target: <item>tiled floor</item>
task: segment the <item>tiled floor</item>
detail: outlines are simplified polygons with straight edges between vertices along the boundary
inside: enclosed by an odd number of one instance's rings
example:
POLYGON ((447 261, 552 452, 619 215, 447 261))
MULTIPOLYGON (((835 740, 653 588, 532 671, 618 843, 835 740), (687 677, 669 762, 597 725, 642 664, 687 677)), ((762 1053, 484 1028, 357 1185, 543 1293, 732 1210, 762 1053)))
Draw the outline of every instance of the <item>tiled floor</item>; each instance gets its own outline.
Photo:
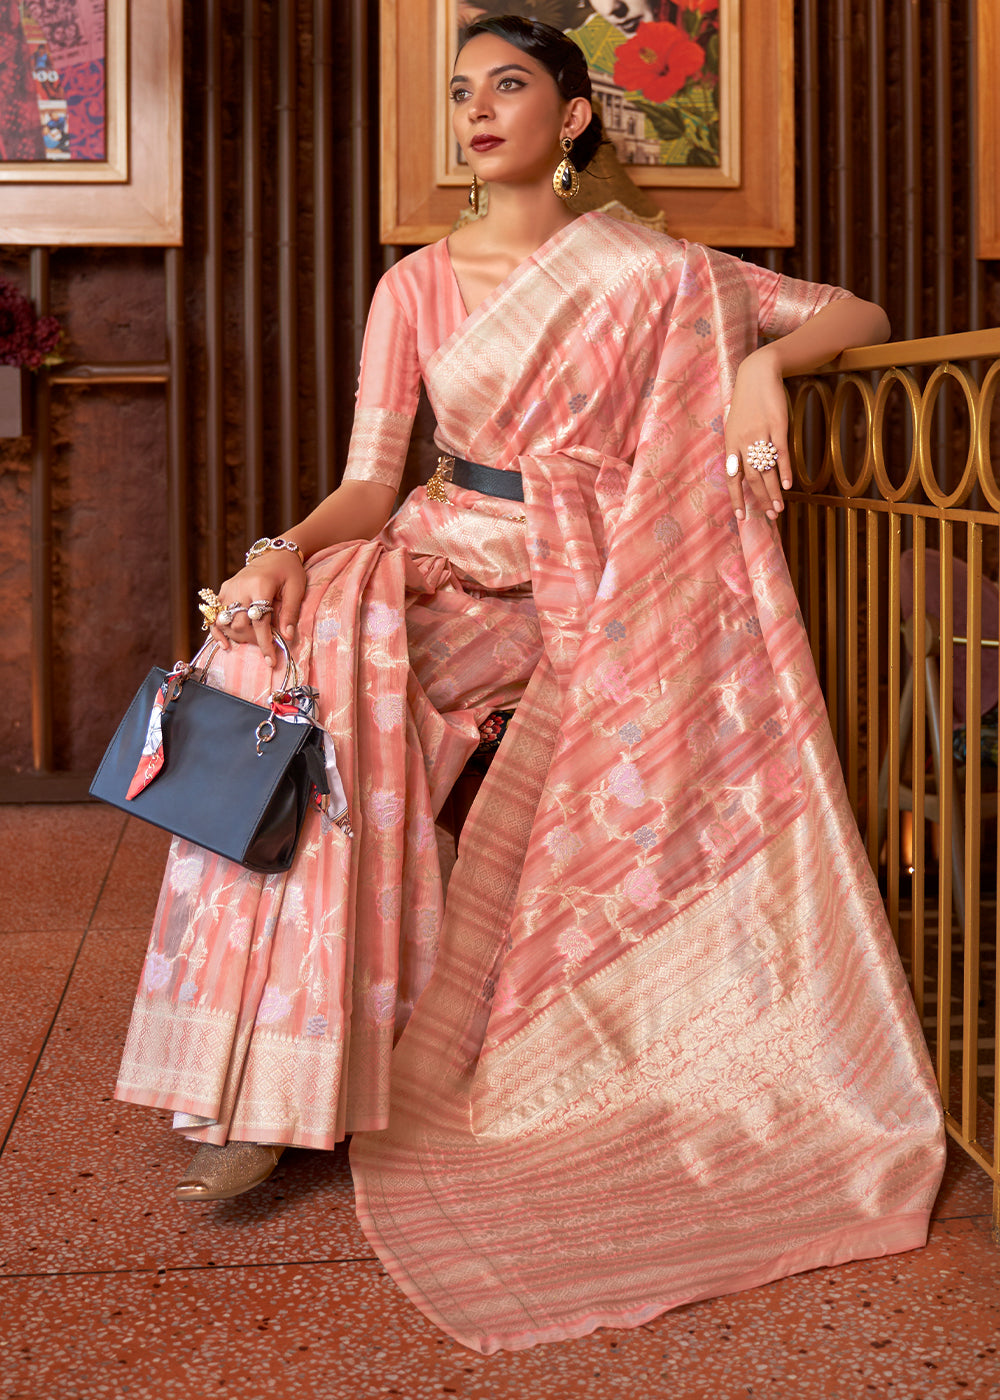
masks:
POLYGON ((989 1239, 989 1182, 954 1150, 927 1250, 794 1277, 755 1291, 682 1308, 632 1332, 601 1331, 585 1339, 482 1359, 439 1334, 402 1296, 369 1251, 355 1220, 346 1153, 289 1152, 272 1181, 245 1198, 216 1206, 180 1208, 168 1195, 190 1152, 161 1115, 117 1104, 110 1095, 156 895, 166 838, 103 807, 0 808, 0 971, 0 1395, 5 1400, 201 1400, 208 1396, 246 1400, 355 1400, 452 1396, 483 1400, 631 1397, 678 1400, 778 1397, 783 1400, 1000 1396, 1000 1250, 989 1239))

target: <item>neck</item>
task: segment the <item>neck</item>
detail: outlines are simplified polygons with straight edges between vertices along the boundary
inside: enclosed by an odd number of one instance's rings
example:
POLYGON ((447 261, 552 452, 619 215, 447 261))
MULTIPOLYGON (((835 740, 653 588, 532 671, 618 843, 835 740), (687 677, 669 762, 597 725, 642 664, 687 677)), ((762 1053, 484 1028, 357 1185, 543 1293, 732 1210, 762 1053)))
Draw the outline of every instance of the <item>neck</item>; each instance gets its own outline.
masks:
POLYGON ((552 190, 550 182, 547 186, 516 187, 495 184, 489 187, 489 210, 480 223, 481 229, 491 242, 517 252, 530 253, 547 241, 551 236, 572 222, 575 216, 552 190))

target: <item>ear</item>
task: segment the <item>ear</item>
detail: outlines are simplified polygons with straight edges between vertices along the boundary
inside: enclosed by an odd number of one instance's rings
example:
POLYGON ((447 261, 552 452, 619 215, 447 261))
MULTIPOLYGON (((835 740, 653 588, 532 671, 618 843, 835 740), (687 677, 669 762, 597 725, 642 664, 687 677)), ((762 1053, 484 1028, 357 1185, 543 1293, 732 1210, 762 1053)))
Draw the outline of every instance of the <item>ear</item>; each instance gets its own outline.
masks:
POLYGON ((582 97, 575 97, 568 103, 564 120, 562 134, 575 140, 589 125, 593 112, 591 104, 588 100, 582 97))

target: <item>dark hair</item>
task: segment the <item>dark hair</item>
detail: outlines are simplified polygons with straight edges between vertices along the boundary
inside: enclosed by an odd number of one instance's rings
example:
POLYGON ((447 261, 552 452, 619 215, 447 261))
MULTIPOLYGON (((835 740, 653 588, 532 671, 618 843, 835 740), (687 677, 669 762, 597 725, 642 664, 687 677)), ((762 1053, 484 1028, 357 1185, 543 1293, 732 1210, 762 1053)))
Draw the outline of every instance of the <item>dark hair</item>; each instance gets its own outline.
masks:
MULTIPOLYGON (((585 57, 581 49, 558 29, 545 23, 512 15, 500 15, 476 20, 465 30, 461 40, 460 49, 480 34, 494 35, 517 47, 540 63, 552 76, 563 99, 569 101, 579 96, 592 101, 592 87, 585 57)), ((578 171, 585 168, 605 139, 601 119, 595 110, 589 124, 575 140, 570 157, 571 162, 578 171)))

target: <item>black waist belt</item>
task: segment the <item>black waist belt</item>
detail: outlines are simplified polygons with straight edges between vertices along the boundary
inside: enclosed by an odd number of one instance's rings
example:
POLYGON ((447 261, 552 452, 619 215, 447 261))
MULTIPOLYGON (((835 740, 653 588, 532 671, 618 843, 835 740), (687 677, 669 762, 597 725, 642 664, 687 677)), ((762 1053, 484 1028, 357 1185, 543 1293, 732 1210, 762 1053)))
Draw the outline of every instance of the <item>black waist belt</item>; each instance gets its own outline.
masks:
POLYGON ((498 469, 448 456, 439 459, 439 471, 451 464, 450 480, 457 486, 507 500, 523 502, 524 498, 522 474, 518 472, 498 469))

